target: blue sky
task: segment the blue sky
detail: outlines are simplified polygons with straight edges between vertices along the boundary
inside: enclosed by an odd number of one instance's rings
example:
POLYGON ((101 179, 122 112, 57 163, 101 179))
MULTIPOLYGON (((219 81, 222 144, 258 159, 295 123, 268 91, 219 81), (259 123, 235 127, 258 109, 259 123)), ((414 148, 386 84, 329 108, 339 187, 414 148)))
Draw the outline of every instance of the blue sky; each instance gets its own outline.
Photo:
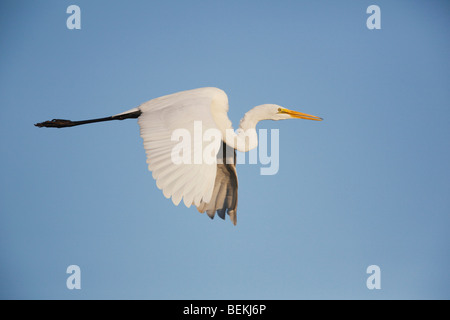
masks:
POLYGON ((449 3, 444 1, 1 1, 0 8, 0 150, 0 299, 449 299, 450 155, 450 82, 449 3), (176 207, 162 195, 148 170, 136 120, 98 124, 58 130, 34 128, 34 123, 54 118, 81 119, 109 116, 129 109, 158 96, 204 86, 216 86, 227 92, 230 104, 229 116, 236 127, 246 110, 263 103, 273 103, 326 118, 323 122, 303 121, 261 122, 258 128, 280 129, 280 171, 274 176, 261 176, 259 165, 238 165, 239 189, 238 225, 199 214, 195 208, 176 207), (66 289, 66 267, 74 264, 81 267, 81 290, 66 289), (381 270, 381 290, 366 289, 366 267, 377 264, 381 270), (368 30, 366 8, 373 3, 381 7, 381 30, 368 30), (72 3, 81 7, 81 30, 66 29, 67 9, 72 3))

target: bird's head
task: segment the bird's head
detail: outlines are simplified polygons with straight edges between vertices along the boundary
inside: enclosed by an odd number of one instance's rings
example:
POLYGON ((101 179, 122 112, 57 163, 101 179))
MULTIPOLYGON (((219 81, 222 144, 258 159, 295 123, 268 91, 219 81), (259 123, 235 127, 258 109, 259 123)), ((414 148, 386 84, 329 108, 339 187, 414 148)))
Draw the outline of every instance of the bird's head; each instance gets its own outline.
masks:
POLYGON ((251 128, 255 128, 258 122, 264 120, 275 120, 296 119, 294 118, 320 121, 324 120, 322 118, 304 113, 295 111, 273 104, 264 104, 255 107, 246 113, 244 117, 240 123, 240 128, 244 129, 244 131, 251 128))
POLYGON ((273 104, 265 104, 267 105, 258 106, 262 109, 260 110, 265 113, 265 119, 270 120, 282 120, 295 118, 302 119, 318 121, 322 121, 323 119, 319 117, 300 112, 295 111, 273 104))

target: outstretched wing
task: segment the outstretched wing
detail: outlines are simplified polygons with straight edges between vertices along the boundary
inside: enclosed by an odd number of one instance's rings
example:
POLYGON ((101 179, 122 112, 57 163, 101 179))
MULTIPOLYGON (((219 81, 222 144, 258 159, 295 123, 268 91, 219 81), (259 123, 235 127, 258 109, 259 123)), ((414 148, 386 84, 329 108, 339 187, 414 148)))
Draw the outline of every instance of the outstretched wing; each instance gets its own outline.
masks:
POLYGON ((165 198, 172 198, 173 204, 178 205, 183 200, 185 205, 189 208, 192 204, 199 206, 203 203, 211 203, 214 192, 214 186, 218 170, 216 155, 222 144, 221 138, 211 141, 203 142, 203 133, 210 129, 218 129, 213 113, 218 111, 222 115, 228 111, 228 101, 226 95, 222 90, 215 88, 201 88, 181 92, 154 99, 140 105, 137 109, 142 112, 138 119, 140 130, 147 156, 148 167, 156 181, 158 188, 162 190, 165 198), (198 155, 199 151, 213 153, 212 161, 204 161, 203 155, 198 155), (184 134, 180 140, 180 133, 184 134))
POLYGON ((200 206, 197 206, 198 211, 202 213, 206 212, 211 219, 214 218, 216 211, 220 218, 225 219, 226 212, 235 226, 237 221, 238 180, 235 166, 236 158, 235 150, 223 143, 222 148, 217 157, 222 157, 223 161, 218 161, 223 163, 217 163, 217 170, 214 187, 211 200, 210 202, 202 202, 200 206))

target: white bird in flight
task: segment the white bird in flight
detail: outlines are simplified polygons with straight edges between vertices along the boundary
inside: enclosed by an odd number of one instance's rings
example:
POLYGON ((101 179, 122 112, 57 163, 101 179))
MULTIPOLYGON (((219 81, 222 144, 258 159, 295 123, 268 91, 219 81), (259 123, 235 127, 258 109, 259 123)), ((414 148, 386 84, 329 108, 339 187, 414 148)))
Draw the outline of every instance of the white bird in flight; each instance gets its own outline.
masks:
MULTIPOLYGON (((226 93, 220 89, 212 87, 206 87, 176 93, 153 99, 125 112, 109 117, 88 120, 76 121, 57 119, 34 124, 38 127, 51 127, 62 128, 97 122, 137 118, 146 151, 148 167, 156 181, 157 186, 163 193, 166 198, 171 198, 174 204, 178 205, 182 200, 187 207, 195 205, 200 213, 206 213, 212 220, 216 212, 220 218, 225 219, 225 214, 229 215, 233 225, 237 223, 237 196, 238 183, 235 162, 235 150, 246 152, 257 147, 258 143, 256 128, 257 123, 262 120, 280 120, 296 118, 319 121, 324 120, 319 117, 287 109, 274 104, 265 104, 257 106, 247 112, 241 120, 239 127, 235 132, 227 115, 229 107, 226 93), (219 132, 221 136, 221 141, 214 141, 213 156, 214 161, 201 161, 201 163, 173 163, 173 153, 178 143, 172 136, 173 132, 178 129, 182 129, 194 135, 194 124, 199 120, 203 130, 213 129, 219 132)), ((196 151, 192 145, 191 156, 196 151)), ((203 151, 207 150, 202 145, 203 151)))

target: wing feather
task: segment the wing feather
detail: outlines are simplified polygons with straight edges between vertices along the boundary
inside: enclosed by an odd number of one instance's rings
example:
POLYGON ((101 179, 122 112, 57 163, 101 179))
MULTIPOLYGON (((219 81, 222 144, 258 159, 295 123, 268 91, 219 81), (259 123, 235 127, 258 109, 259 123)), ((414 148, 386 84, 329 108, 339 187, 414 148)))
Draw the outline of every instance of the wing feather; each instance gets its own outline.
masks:
MULTIPOLYGON (((148 167, 156 181, 157 186, 167 198, 172 198, 173 204, 178 205, 182 199, 187 208, 193 204, 199 205, 203 202, 210 202, 213 195, 213 191, 216 178, 217 162, 196 164, 193 163, 194 151, 192 142, 190 148, 191 162, 178 164, 172 160, 172 151, 181 141, 172 140, 172 135, 176 129, 186 130, 191 136, 191 143, 194 139, 194 125, 196 121, 201 121, 202 133, 211 128, 220 129, 214 119, 219 119, 215 114, 225 115, 228 110, 228 101, 226 95, 222 90, 215 88, 202 88, 181 92, 151 100, 137 107, 142 113, 138 119, 140 131, 147 157, 148 167)), ((214 142, 217 152, 221 146, 222 141, 203 143, 203 149, 214 142)))
POLYGON ((211 201, 203 201, 196 207, 200 213, 206 212, 210 218, 214 218, 216 211, 220 218, 225 219, 225 212, 230 216, 230 220, 236 225, 237 221, 238 180, 235 165, 236 156, 235 151, 223 143, 222 148, 226 150, 223 154, 223 164, 217 164, 217 169, 215 183, 213 190, 211 201), (231 158, 233 160, 230 160, 230 154, 234 154, 231 158))

